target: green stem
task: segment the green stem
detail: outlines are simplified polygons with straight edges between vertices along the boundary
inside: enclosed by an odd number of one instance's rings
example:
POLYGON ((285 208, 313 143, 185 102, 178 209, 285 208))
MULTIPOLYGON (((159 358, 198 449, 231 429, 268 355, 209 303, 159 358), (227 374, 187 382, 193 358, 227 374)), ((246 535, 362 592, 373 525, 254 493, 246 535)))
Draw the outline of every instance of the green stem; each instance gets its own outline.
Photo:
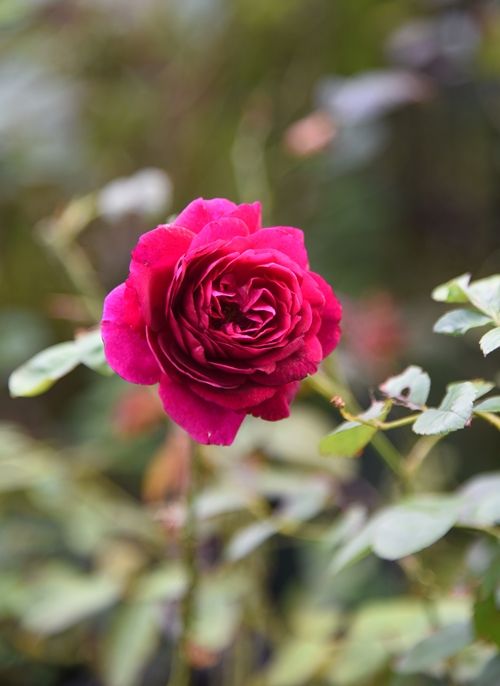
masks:
POLYGON ((400 453, 388 438, 384 434, 378 433, 372 437, 371 442, 374 448, 387 465, 400 479, 405 480, 405 475, 403 467, 403 459, 400 453))
POLYGON ((320 371, 313 376, 307 377, 306 383, 315 391, 324 398, 330 402, 335 396, 339 396, 351 405, 356 404, 352 402, 354 400, 349 390, 338 384, 337 384, 323 373, 320 371))
POLYGON ((443 434, 439 435, 429 436, 424 436, 417 440, 406 459, 406 471, 408 478, 414 477, 427 457, 436 445, 444 436, 443 434))
POLYGON ((98 277, 85 251, 75 240, 81 232, 98 214, 94 195, 89 195, 72 201, 59 218, 40 223, 39 235, 44 244, 52 253, 60 263, 76 290, 81 296, 91 322, 96 322, 100 320, 104 294, 100 286, 98 277))
MULTIPOLYGON (((307 379, 309 386, 319 394, 330 402, 335 396, 339 396, 348 403, 354 413, 361 412, 362 410, 357 401, 349 389, 333 381, 321 371, 307 379)), ((398 477, 404 481, 403 457, 388 438, 384 434, 376 433, 371 440, 372 446, 387 465, 398 477)), ((366 423, 356 417, 352 415, 353 420, 362 423, 366 423)), ((368 421, 367 423, 376 428, 382 428, 368 421)), ((389 422, 386 424, 394 424, 394 422, 389 422)), ((415 420, 414 416, 411 421, 415 420)))
POLYGON ((53 248, 54 253, 64 267, 66 272, 76 289, 81 295, 90 319, 93 321, 99 321, 101 316, 102 303, 104 296, 98 284, 98 280, 96 276, 93 268, 86 254, 80 246, 74 244, 69 246, 53 248))
POLYGON ((437 602, 438 594, 433 573, 429 570, 425 568, 420 557, 413 555, 400 561, 400 564, 410 582, 418 589, 418 595, 420 595, 423 603, 423 607, 428 619, 431 629, 438 630, 441 626, 441 622, 439 614, 437 602))
POLYGON ((356 422, 365 425, 382 430, 389 430, 405 426, 414 423, 419 416, 418 414, 412 415, 388 422, 380 421, 376 419, 365 419, 340 408, 340 412, 346 421, 356 422))
POLYGON ((496 539, 498 542, 500 539, 500 527, 490 526, 475 525, 467 524, 463 524, 458 522, 454 524, 454 527, 467 530, 471 530, 475 532, 480 531, 489 535, 496 539))
POLYGON ((197 561, 197 534, 195 501, 199 486, 200 476, 200 462, 199 448, 198 444, 193 444, 191 459, 191 465, 186 494, 186 512, 181 541, 183 562, 187 577, 187 587, 183 598, 181 610, 182 625, 181 634, 174 659, 168 686, 191 686, 191 669, 188 658, 189 647, 193 625, 196 613, 196 597, 198 588, 199 572, 197 561))
POLYGON ((376 426, 380 429, 385 430, 389 430, 413 424, 420 415, 416 414, 417 415, 410 415, 397 420, 395 420, 388 422, 382 422, 375 420, 376 426))
POLYGON ((477 416, 481 417, 483 419, 488 422, 492 425, 499 430, 500 430, 500 417, 498 417, 494 414, 489 412, 476 412, 477 416))

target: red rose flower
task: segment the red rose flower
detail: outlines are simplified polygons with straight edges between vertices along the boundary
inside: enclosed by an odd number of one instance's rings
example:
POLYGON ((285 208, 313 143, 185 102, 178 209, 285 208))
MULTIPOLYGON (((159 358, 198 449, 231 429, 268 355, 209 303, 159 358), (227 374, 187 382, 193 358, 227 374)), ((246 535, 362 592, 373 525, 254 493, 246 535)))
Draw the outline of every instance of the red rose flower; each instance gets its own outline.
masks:
POLYGON ((139 384, 159 384, 159 393, 166 413, 200 443, 228 445, 232 442, 246 414, 273 421, 289 416, 289 404, 298 390, 299 380, 316 371, 321 360, 336 347, 340 334, 341 307, 329 285, 310 269, 301 231, 290 227, 261 228, 260 203, 237 205, 225 199, 198 200, 190 204, 172 224, 160 226, 142 236, 133 252, 128 280, 109 293, 104 304, 102 332, 107 360, 113 369, 126 380, 139 384))

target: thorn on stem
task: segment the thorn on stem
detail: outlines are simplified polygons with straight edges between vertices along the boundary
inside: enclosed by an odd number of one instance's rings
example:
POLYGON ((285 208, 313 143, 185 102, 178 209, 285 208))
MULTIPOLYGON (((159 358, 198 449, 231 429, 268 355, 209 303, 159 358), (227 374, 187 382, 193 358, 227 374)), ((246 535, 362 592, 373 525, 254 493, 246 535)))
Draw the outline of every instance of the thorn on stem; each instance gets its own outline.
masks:
POLYGON ((345 408, 346 404, 342 397, 338 395, 336 395, 331 398, 330 403, 337 409, 341 410, 345 408))

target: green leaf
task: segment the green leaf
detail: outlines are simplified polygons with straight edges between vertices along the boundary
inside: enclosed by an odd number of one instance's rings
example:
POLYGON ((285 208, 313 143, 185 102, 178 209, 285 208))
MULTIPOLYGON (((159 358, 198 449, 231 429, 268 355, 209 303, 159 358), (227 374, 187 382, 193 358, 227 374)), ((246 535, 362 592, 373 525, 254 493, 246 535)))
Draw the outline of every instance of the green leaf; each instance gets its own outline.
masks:
MULTIPOLYGON (((33 2, 33 0, 3 0, 0 4, 0 28, 5 29, 18 22, 24 21, 32 16, 40 7, 40 5, 44 4, 42 0, 38 3, 33 2)), ((45 0, 46 5, 49 0, 45 0)))
POLYGON ((470 274, 467 273, 453 279, 435 288, 432 292, 432 298, 437 301, 441 302, 460 303, 465 303, 469 301, 466 291, 470 280, 470 274))
POLYGON ((277 524, 269 520, 264 520, 250 525, 242 529, 236 533, 229 543, 226 552, 226 556, 228 560, 233 561, 239 560, 248 555, 277 532, 277 524))
MULTIPOLYGON (((477 379, 472 379, 468 382, 472 383, 476 391, 476 400, 482 397, 495 387, 494 383, 479 378, 477 379)), ((452 386, 456 384, 450 384, 452 386)))
MULTIPOLYGON (((24 607, 29 603, 29 590, 26 583, 19 573, 13 571, 8 572, 3 572, 0 576, 0 618, 3 620, 10 617, 17 617, 21 615, 24 607)), ((33 549, 32 545, 29 549, 31 553, 33 549)), ((7 530, 6 537, 10 534, 7 530)))
POLYGON ((305 489, 301 492, 296 494, 290 495, 276 513, 275 519, 279 522, 291 523, 304 522, 315 517, 322 511, 328 499, 329 493, 329 484, 325 481, 315 481, 311 480, 305 489))
POLYGON ((77 365, 81 363, 97 372, 107 375, 114 374, 104 358, 104 349, 99 329, 80 334, 74 341, 68 341, 54 345, 39 353, 13 372, 9 380, 9 389, 12 397, 29 397, 38 395, 43 393, 53 386, 55 382, 73 370, 77 365))
POLYGON ((470 302, 487 315, 494 319, 500 317, 500 275, 494 275, 471 283, 466 290, 470 302))
POLYGON ((166 563, 142 576, 135 589, 133 597, 136 602, 141 603, 149 603, 155 601, 170 602, 181 598, 184 594, 188 584, 187 575, 184 569, 180 564, 174 563, 166 563))
POLYGON ((468 621, 447 626, 427 637, 415 645, 403 658, 398 666, 397 671, 401 673, 407 673, 424 672, 459 652, 473 641, 472 627, 468 621))
POLYGON ((462 503, 459 521, 462 524, 468 526, 492 526, 500 523, 500 473, 483 474, 471 479, 460 489, 459 494, 462 503))
POLYGON ((492 329, 482 336, 479 342, 482 351, 485 357, 486 356, 495 350, 500 347, 500 327, 495 327, 497 328, 492 329))
POLYGON ((234 639, 241 617, 243 598, 249 595, 249 585, 244 575, 236 574, 232 575, 227 572, 211 577, 205 576, 200 585, 197 601, 196 614, 192 634, 192 639, 195 644, 207 650, 217 652, 224 650, 234 639))
POLYGON ((301 597, 291 604, 287 618, 287 635, 292 635, 310 640, 320 640, 325 639, 329 641, 333 633, 342 630, 344 626, 344 618, 340 609, 336 609, 329 605, 326 605, 311 598, 301 597))
POLYGON ((267 672, 265 683, 271 686, 300 686, 311 681, 324 663, 328 655, 329 646, 327 642, 298 639, 293 639, 286 642, 280 649, 267 672))
POLYGON ((425 636, 428 630, 428 622, 422 602, 414 598, 402 596, 398 598, 386 598, 382 600, 373 600, 362 605, 353 619, 348 636, 348 640, 364 642, 368 645, 378 641, 385 649, 389 648, 393 652, 408 649, 425 636))
POLYGON ((500 609, 497 605, 495 594, 493 592, 484 599, 478 601, 474 606, 474 627, 478 638, 491 642, 500 647, 500 609))
POLYGON ((357 533, 352 536, 335 554, 332 559, 330 570, 331 574, 336 574, 340 572, 364 558, 371 552, 373 521, 366 525, 357 533))
POLYGON ((321 542, 329 549, 333 549, 352 539, 362 528, 366 521, 366 507, 356 504, 348 507, 334 522, 332 528, 327 531, 321 542))
POLYGON ((106 635, 101 658, 101 669, 106 686, 135 686, 139 681, 139 677, 145 666, 155 649, 158 641, 160 625, 159 608, 153 603, 134 603, 122 606, 115 616, 111 629, 106 635))
POLYGON ((53 572, 49 571, 42 580, 34 585, 32 598, 22 618, 22 623, 27 629, 42 634, 50 634, 57 633, 107 608, 117 600, 121 592, 121 586, 113 579, 98 574, 86 575, 67 570, 63 571, 53 572))
POLYGON ((436 288, 432 293, 433 299, 442 302, 463 303, 470 302, 477 308, 490 318, 497 319, 500 314, 500 275, 495 275, 470 283, 470 274, 464 274, 436 288))
POLYGON ((410 366, 405 371, 398 375, 388 379, 380 386, 380 390, 389 397, 397 399, 404 402, 410 406, 420 407, 426 403, 429 394, 431 382, 428 374, 417 366, 410 366))
POLYGON ((373 676, 382 670, 390 660, 390 653, 379 641, 353 641, 349 640, 339 654, 335 653, 332 666, 326 677, 327 683, 333 686, 356 686, 373 683, 373 676))
MULTIPOLYGON (((371 440, 377 431, 377 428, 366 425, 356 421, 351 421, 343 423, 320 441, 319 449, 322 455, 333 455, 345 457, 352 457, 357 456, 360 452, 371 440)), ((383 421, 387 417, 392 403, 387 402, 374 402, 368 410, 359 416, 363 420, 367 421, 375 419, 383 421)))
MULTIPOLYGON (((330 671, 325 677, 330 686, 359 686, 370 683, 379 683, 380 679, 374 681, 373 676, 394 656, 412 648, 429 634, 429 616, 422 599, 403 597, 397 598, 385 598, 381 600, 365 602, 353 618, 345 640, 334 653, 330 671)), ((457 599, 436 598, 436 611, 441 621, 448 624, 466 621, 470 615, 470 603, 464 598, 457 599)), ((381 683, 387 683, 383 677, 381 683)))
POLYGON ((431 545, 444 536, 456 523, 459 513, 460 500, 450 496, 427 495, 416 497, 401 504, 386 509, 374 519, 372 531, 372 544, 374 553, 384 559, 395 560, 405 557, 421 550, 431 545))
POLYGON ((425 411, 419 416, 413 426, 413 431, 418 434, 425 435, 429 435, 440 434, 461 429, 466 425, 472 415, 473 403, 477 396, 477 391, 473 383, 469 382, 449 385, 447 393, 440 405, 437 409, 432 408, 425 411))
POLYGON ((467 309, 456 309, 448 312, 441 317, 435 324, 433 328, 433 332, 451 335, 462 335, 473 328, 484 326, 492 321, 490 317, 476 311, 467 309))
POLYGON ((50 347, 36 355, 12 373, 9 380, 9 390, 12 397, 29 397, 41 394, 47 390, 59 379, 75 368, 80 363, 80 356, 74 342, 63 342, 50 347))
MULTIPOLYGON (((354 640, 369 643, 376 641, 380 642, 393 654, 411 649, 417 642, 424 639, 429 634, 429 618, 427 609, 420 598, 401 596, 397 598, 385 598, 381 600, 376 600, 363 604, 353 620, 348 638, 354 640)), ((466 621, 470 616, 470 602, 464 598, 435 598, 436 612, 440 620, 448 624, 466 621)))
POLYGON ((498 596, 500 589, 500 546, 496 546, 495 549, 490 550, 487 558, 482 565, 482 572, 479 593, 481 598, 485 598, 493 593, 497 593, 497 600, 500 600, 498 596))
POLYGON ((492 396, 475 405, 474 410, 476 412, 491 412, 495 413, 500 412, 500 396, 492 396))
POLYGON ((108 376, 113 374, 113 370, 108 366, 104 353, 104 347, 101 335, 100 330, 93 330, 82 334, 77 337, 75 342, 80 358, 80 362, 91 369, 97 372, 108 376))
MULTIPOLYGON (((46 485, 52 484, 66 475, 63 466, 49 452, 45 452, 41 449, 34 451, 29 443, 23 444, 20 440, 19 445, 20 452, 0 453, 0 493, 36 488, 42 488, 46 485)), ((0 442, 7 439, 4 432, 0 432, 0 442)))
POLYGON ((197 496, 195 504, 196 512, 197 517, 202 521, 225 514, 239 511, 246 510, 251 503, 250 497, 243 491, 236 489, 231 485, 221 484, 214 487, 208 488, 204 490, 197 496))

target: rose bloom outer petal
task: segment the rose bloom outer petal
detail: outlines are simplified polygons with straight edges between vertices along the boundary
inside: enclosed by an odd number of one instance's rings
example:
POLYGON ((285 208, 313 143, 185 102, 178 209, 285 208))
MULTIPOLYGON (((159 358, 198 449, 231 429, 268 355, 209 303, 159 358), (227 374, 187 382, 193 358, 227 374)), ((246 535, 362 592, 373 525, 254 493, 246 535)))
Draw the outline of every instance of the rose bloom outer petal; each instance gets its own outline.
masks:
POLYGON ((325 298, 325 302, 321 316, 321 325, 317 335, 323 350, 323 357, 328 356, 335 348, 340 340, 341 332, 340 322, 342 315, 342 306, 340 302, 336 297, 332 288, 319 274, 310 271, 310 276, 314 279, 320 288, 325 298))
POLYGON ((304 242, 304 235, 302 230, 292 227, 274 227, 264 228, 252 235, 248 242, 248 247, 256 249, 275 249, 285 254, 298 265, 304 269, 308 269, 308 257, 304 242))
POLYGON ((229 241, 234 238, 241 237, 249 235, 249 230, 247 224, 239 218, 233 217, 223 217, 223 218, 209 222, 194 238, 189 248, 189 253, 207 245, 220 241, 229 241))
POLYGON ((237 210, 238 205, 226 199, 218 198, 206 200, 203 198, 198 198, 190 203, 176 218, 174 222, 176 226, 183 227, 190 230, 195 233, 199 233, 206 225, 212 221, 219 219, 237 210))
POLYGON ((285 418, 290 415, 290 405, 298 390, 301 383, 297 381, 288 384, 280 388, 274 396, 255 407, 251 409, 251 415, 270 421, 277 421, 285 418))
POLYGON ((160 376, 160 369, 146 341, 144 326, 134 326, 131 322, 140 322, 140 313, 136 311, 137 306, 132 299, 126 297, 127 284, 121 284, 108 294, 104 302, 103 316, 101 324, 101 330, 106 358, 111 367, 119 376, 132 383, 148 385, 158 383, 160 376))
POLYGON ((168 225, 160 225, 155 229, 142 235, 136 247, 133 251, 128 282, 136 290, 141 309, 145 322, 150 328, 157 330, 165 320, 164 308, 165 294, 173 275, 174 268, 180 257, 186 253, 194 237, 192 232, 180 227, 168 225))
MULTIPOLYGON (((196 384, 196 388, 192 391, 197 395, 210 402, 214 402, 221 405, 222 407, 236 411, 249 411, 249 409, 272 397, 276 391, 275 387, 267 386, 246 384, 242 388, 236 389, 227 389, 221 388, 220 390, 200 384, 196 384)), ((194 384, 190 384, 192 389, 194 384)))
POLYGON ((283 359, 276 367, 274 371, 268 374, 257 372, 253 377, 261 384, 266 385, 281 386, 290 382, 303 379, 309 375, 316 373, 319 364, 323 358, 321 345, 315 336, 311 336, 307 341, 304 341, 302 347, 287 358, 283 359))
POLYGON ((160 380, 159 394, 165 410, 172 420, 178 424, 195 440, 202 444, 229 445, 233 442, 239 428, 245 416, 245 412, 236 412, 222 407, 199 397, 192 393, 188 387, 163 375, 160 380))
POLYGON ((246 224, 250 232, 253 233, 261 229, 262 226, 261 221, 262 210, 260 201, 248 204, 241 204, 237 206, 237 209, 232 212, 230 216, 240 219, 246 224))

